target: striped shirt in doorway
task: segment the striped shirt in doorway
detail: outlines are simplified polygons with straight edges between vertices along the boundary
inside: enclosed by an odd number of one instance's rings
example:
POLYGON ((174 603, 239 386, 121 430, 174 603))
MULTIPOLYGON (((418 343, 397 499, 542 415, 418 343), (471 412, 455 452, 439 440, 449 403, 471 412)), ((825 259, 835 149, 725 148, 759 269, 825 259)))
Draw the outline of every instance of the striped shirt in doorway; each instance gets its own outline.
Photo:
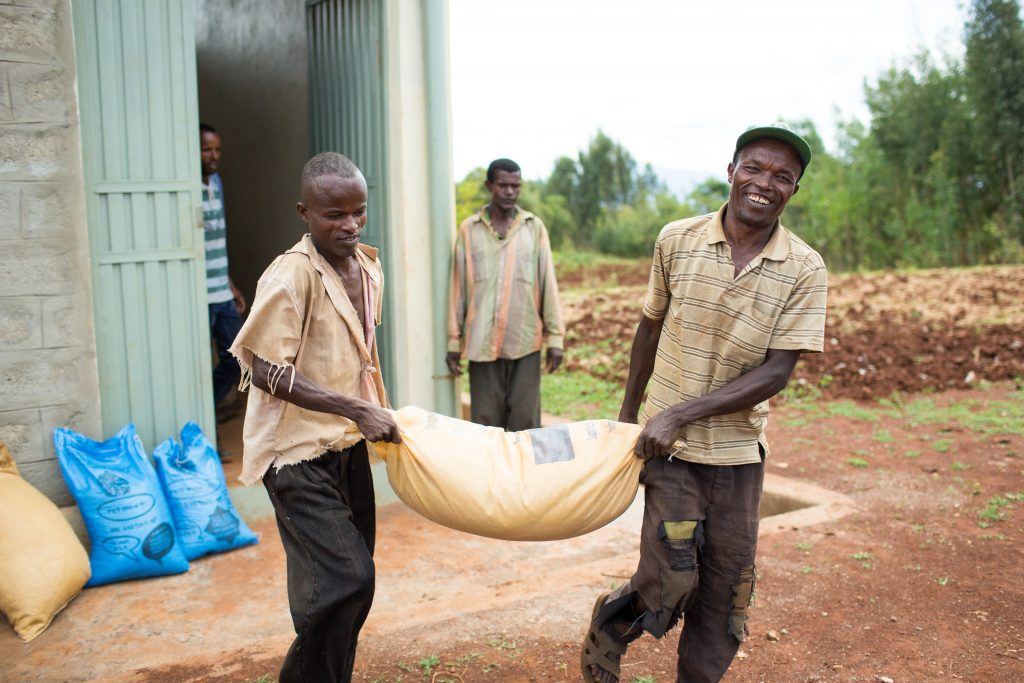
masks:
POLYGON ((202 186, 202 203, 205 234, 205 245, 208 304, 225 303, 233 299, 228 280, 228 262, 226 244, 226 225, 223 204, 223 195, 218 184, 211 178, 210 183, 202 186))

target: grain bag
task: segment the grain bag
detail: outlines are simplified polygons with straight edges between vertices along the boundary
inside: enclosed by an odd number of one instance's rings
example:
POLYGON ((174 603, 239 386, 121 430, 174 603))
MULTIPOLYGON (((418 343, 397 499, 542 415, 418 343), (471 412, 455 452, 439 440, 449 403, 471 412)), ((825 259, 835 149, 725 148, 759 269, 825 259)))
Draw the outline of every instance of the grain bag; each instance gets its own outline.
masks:
POLYGON ((155 448, 153 454, 158 476, 174 521, 177 537, 188 560, 193 560, 202 556, 257 543, 258 538, 237 513, 229 496, 223 471, 217 451, 196 423, 189 421, 181 430, 181 444, 170 438, 155 448))
POLYGON ((54 441, 61 470, 82 515, 91 543, 90 560, 92 575, 86 587, 123 580, 179 573, 188 571, 188 562, 176 540, 172 519, 154 470, 133 425, 129 424, 108 441, 96 442, 71 430, 59 428, 54 431, 54 441))
POLYGON ((43 632, 55 617, 81 590, 90 577, 89 558, 78 538, 56 505, 22 478, 6 446, 0 441, 0 607, 17 634, 26 641, 31 641, 43 632))
POLYGON ((635 497, 643 461, 632 452, 641 429, 638 425, 605 420, 590 420, 516 432, 478 425, 407 406, 393 413, 402 435, 402 444, 373 443, 376 453, 385 460, 390 484, 402 502, 434 522, 469 533, 506 540, 533 541, 556 540, 578 536, 604 526, 623 513, 635 497))

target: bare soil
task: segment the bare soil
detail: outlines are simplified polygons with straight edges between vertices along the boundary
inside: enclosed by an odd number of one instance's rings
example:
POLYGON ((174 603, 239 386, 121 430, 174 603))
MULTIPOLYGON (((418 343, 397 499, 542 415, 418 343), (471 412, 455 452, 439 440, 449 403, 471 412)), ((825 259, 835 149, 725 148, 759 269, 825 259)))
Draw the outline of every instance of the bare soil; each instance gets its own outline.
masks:
MULTIPOLYGON (((991 402, 1020 403, 1024 370, 1024 266, 832 277, 825 354, 804 356, 796 370, 795 385, 805 387, 802 403, 779 401, 769 432, 774 447, 768 470, 845 493, 855 500, 858 511, 834 523, 764 535, 759 548, 757 594, 748 637, 725 679, 736 683, 812 681, 972 681, 987 683, 1024 681, 1024 446, 1019 410, 1014 428, 976 432, 956 423, 920 424, 920 412, 882 409, 875 399, 893 397, 904 402, 927 396, 938 410, 957 405, 979 410, 991 402), (808 417, 806 402, 849 399, 864 412, 808 417), (1007 494, 1015 494, 1018 502, 995 507, 997 520, 982 516, 1007 494)), ((437 606, 452 612, 451 620, 425 634, 415 629, 367 640, 360 658, 359 681, 578 681, 578 647, 594 595, 629 574, 613 569, 593 578, 592 592, 573 607, 584 619, 569 623, 557 617, 567 605, 549 596, 482 616, 473 605, 437 606)), ((582 271, 564 279, 569 336, 567 366, 621 383, 647 279, 647 263, 582 271), (573 344, 593 344, 611 341, 605 358, 573 356, 573 344)), ((658 641, 646 636, 632 647, 624 663, 623 680, 674 681, 676 633, 658 641)))
MULTIPOLYGON (((1024 375, 1024 266, 836 276, 831 277, 824 354, 807 354, 801 359, 792 381, 820 389, 824 398, 878 398, 897 392, 937 391, 974 386, 983 381, 1011 380, 1024 375)), ((568 278, 570 286, 580 288, 566 296, 567 340, 566 365, 623 385, 628 369, 628 353, 639 318, 648 276, 647 263, 607 265, 606 272, 576 271, 568 278), (573 345, 601 344, 604 352, 582 356, 570 353, 573 345)))
MULTIPOLYGON (((758 581, 747 639, 724 680, 731 682, 969 681, 999 683, 1024 682, 1024 393, 1024 267, 833 277, 825 354, 803 358, 797 372, 798 391, 775 403, 769 431, 772 447, 768 471, 842 492, 854 501, 855 511, 833 522, 794 528, 763 528, 758 555, 758 581)), ((381 510, 378 528, 378 597, 362 637, 355 680, 365 683, 579 681, 578 650, 595 596, 628 577, 636 562, 636 533, 618 522, 585 537, 554 544, 516 544, 472 537, 432 525, 399 505, 381 510)), ((5 680, 250 681, 275 674, 291 637, 284 590, 284 560, 272 521, 256 523, 264 543, 197 563, 188 575, 86 590, 34 644, 16 647, 0 636, 0 678, 5 680), (110 606, 129 604, 153 622, 145 634, 108 624, 110 606), (127 658, 153 640, 166 651, 158 664, 112 671, 111 659, 127 658), (43 664, 71 674, 40 676, 43 664), (169 597, 145 600, 158 585, 169 597), (57 658, 73 663, 61 670, 57 658)), ((619 382, 643 298, 646 264, 579 271, 562 278, 569 331, 568 365, 619 382), (574 357, 573 347, 609 339, 601 353, 574 357)), ((659 642, 646 635, 631 648, 624 662, 623 681, 674 681, 676 631, 659 642)))

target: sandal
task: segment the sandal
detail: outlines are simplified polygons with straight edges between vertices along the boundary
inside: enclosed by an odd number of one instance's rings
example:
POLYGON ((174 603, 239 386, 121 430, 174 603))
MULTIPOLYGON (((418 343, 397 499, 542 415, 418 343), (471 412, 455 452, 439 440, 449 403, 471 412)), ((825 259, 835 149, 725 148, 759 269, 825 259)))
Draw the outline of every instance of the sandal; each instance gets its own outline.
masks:
POLYGON ((610 659, 609 655, 624 655, 629 645, 617 641, 605 630, 596 626, 598 615, 609 594, 605 593, 600 596, 595 603, 589 628, 581 648, 581 669, 584 681, 588 683, 601 683, 593 674, 591 667, 595 666, 614 676, 617 682, 620 675, 620 666, 619 661, 610 659))

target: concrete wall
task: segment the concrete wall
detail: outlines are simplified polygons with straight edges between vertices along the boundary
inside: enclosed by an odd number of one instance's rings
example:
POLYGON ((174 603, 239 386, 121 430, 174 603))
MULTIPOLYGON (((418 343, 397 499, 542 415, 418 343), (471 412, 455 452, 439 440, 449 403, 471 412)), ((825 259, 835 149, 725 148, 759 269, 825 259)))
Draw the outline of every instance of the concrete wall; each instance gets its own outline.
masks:
POLYGON ((196 0, 196 42, 200 120, 216 127, 224 145, 221 172, 225 187, 230 276, 251 301, 259 275, 274 257, 296 242, 305 230, 294 208, 298 198, 299 175, 308 155, 308 84, 304 2, 300 0, 196 0))
MULTIPOLYGON (((386 181, 389 185, 391 227, 392 272, 385 274, 387 285, 396 291, 394 317, 398 342, 396 352, 397 395, 391 398, 395 406, 414 405, 455 415, 455 385, 442 361, 446 350, 445 321, 448 267, 454 232, 454 185, 451 179, 450 123, 447 102, 443 103, 444 120, 431 122, 430 88, 440 88, 447 99, 447 37, 427 47, 428 10, 446 9, 446 5, 433 1, 433 6, 401 0, 389 0, 385 3, 387 33, 386 58, 388 85, 388 166, 386 181), (432 192, 430 181, 441 178, 442 193, 432 192), (429 57, 428 49, 443 51, 436 62, 429 57), (440 280, 435 275, 435 268, 441 272, 440 280), (436 232, 441 234, 439 250, 436 232)), ((447 22, 447 11, 442 11, 443 22, 447 22)))
POLYGON ((69 0, 0 1, 0 439, 8 445, 23 476, 61 506, 73 504, 56 464, 52 438, 53 428, 66 425, 95 438, 101 437, 89 256, 75 82, 74 51, 69 0))

